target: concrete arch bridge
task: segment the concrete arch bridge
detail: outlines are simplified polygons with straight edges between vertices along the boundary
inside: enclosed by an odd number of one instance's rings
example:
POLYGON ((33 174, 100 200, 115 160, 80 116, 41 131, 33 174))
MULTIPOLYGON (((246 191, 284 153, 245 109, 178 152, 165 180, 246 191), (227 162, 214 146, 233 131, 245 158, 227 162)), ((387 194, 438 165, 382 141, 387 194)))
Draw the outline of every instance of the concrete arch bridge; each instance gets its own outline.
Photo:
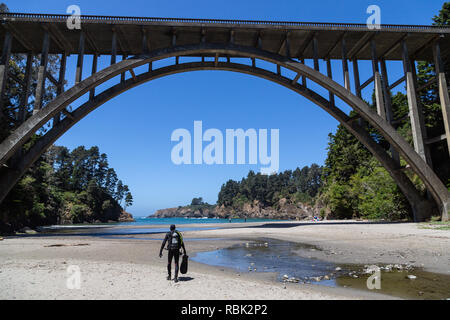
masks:
POLYGON ((243 73, 266 79, 283 86, 303 96, 322 108, 335 118, 372 152, 393 178, 410 203, 416 221, 422 221, 428 218, 432 209, 438 208, 443 220, 447 220, 450 209, 450 193, 434 171, 429 151, 429 144, 445 140, 450 149, 450 103, 444 64, 450 56, 450 28, 429 26, 382 25, 380 29, 370 30, 364 24, 346 24, 258 21, 89 16, 80 16, 81 29, 68 29, 67 24, 68 15, 2 13, 1 18, 0 40, 3 44, 0 66, 1 109, 6 108, 6 83, 11 76, 8 66, 12 54, 25 54, 27 58, 25 79, 15 79, 21 86, 20 100, 16 112, 16 127, 0 144, 0 202, 35 160, 62 135, 90 112, 114 97, 143 83, 168 75, 197 70, 222 70, 243 73), (444 122, 445 132, 439 137, 426 137, 422 108, 417 92, 422 89, 417 86, 415 61, 428 61, 435 64, 436 77, 428 84, 437 83, 444 122), (405 141, 396 130, 389 91, 402 83, 406 84, 414 147, 405 141), (33 111, 27 110, 32 76, 32 60, 37 54, 40 58, 33 111), (77 55, 75 85, 65 90, 66 58, 72 54, 77 55), (427 189, 429 197, 425 197, 416 188, 400 164, 400 158, 421 179, 427 189), (404 73, 397 81, 390 82, 386 61, 402 61, 404 73), (376 112, 362 100, 362 90, 372 82, 375 90, 376 112), (50 54, 60 55, 59 78, 55 79, 47 69, 50 54), (360 83, 359 63, 363 60, 372 61, 372 74, 368 80, 360 83), (49 79, 57 88, 57 96, 51 102, 43 103, 45 83, 49 79), (367 131, 366 123, 377 130, 390 145, 389 151, 380 146, 367 131), (339 60, 342 65, 340 78, 344 79, 344 86, 333 80, 332 60, 339 60), (21 147, 45 125, 51 125, 50 129, 40 136, 28 150, 21 147), (86 76, 82 74, 85 55, 93 55, 92 73, 86 76), (100 55, 110 55, 110 65, 102 70, 97 70, 97 60, 100 55), (337 106, 336 97, 351 107, 357 116, 350 116, 337 106), (114 77, 120 77, 120 82, 100 92, 96 88, 114 77), (66 107, 84 95, 90 96, 88 101, 69 111, 66 107), (310 81, 327 90, 327 96, 322 96, 307 86, 310 81), (158 68, 153 68, 153 62, 170 58, 174 64, 158 68), (326 60, 326 70, 320 70, 319 60, 326 60), (276 66, 271 71, 264 67, 268 62, 276 66), (352 64, 353 84, 350 80, 349 64, 352 64), (304 60, 312 60, 314 67, 307 66, 304 60), (117 55, 123 56, 118 63, 117 55))

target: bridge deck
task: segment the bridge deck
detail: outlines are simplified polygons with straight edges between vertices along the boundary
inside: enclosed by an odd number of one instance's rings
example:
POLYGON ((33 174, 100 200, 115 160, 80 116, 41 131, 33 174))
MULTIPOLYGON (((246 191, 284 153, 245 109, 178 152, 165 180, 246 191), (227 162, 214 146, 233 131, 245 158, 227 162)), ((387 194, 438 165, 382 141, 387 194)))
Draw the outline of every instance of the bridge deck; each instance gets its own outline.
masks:
MULTIPOLYGON (((313 59, 312 38, 316 35, 318 47, 318 58, 342 59, 341 39, 344 35, 349 59, 368 60, 372 59, 369 42, 372 38, 376 41, 377 55, 388 60, 402 60, 401 48, 397 45, 405 36, 409 51, 414 59, 432 61, 433 55, 430 44, 435 39, 441 36, 441 50, 445 60, 450 54, 449 27, 396 25, 384 25, 378 30, 369 30, 365 24, 308 23, 302 22, 231 20, 122 17, 100 16, 81 16, 82 30, 86 35, 85 54, 111 54, 111 47, 113 28, 115 28, 118 40, 117 54, 133 55, 142 53, 142 38, 144 29, 147 33, 150 50, 171 46, 173 32, 176 32, 176 45, 199 43, 204 29, 206 42, 221 43, 229 41, 231 30, 234 30, 234 43, 238 45, 256 46, 260 34, 262 50, 285 55, 285 39, 288 32, 290 56, 296 58, 313 59)), ((1 44, 8 29, 14 37, 11 53, 40 53, 45 29, 49 30, 52 39, 49 53, 61 53, 76 54, 78 49, 80 30, 69 30, 66 25, 67 15, 4 13, 0 15, 1 26, 0 31, 1 44)))

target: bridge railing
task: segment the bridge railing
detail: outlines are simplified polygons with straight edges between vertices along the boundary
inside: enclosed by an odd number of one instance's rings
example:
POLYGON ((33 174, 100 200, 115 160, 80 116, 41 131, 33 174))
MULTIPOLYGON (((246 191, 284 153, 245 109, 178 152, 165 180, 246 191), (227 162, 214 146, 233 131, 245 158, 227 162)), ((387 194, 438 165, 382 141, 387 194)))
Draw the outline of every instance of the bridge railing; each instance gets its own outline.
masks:
MULTIPOLYGON (((346 28, 367 29, 367 25, 358 23, 337 23, 315 22, 278 21, 250 20, 214 19, 173 18, 157 17, 144 17, 112 16, 81 15, 80 17, 81 21, 89 22, 93 23, 98 22, 109 22, 114 23, 118 22, 125 23, 149 23, 162 22, 185 23, 217 24, 240 25, 262 25, 275 26, 298 27, 338 28, 346 28)), ((24 13, 0 13, 0 20, 15 21, 13 20, 40 22, 64 22, 72 15, 62 14, 46 14, 24 13)), ((402 30, 417 31, 424 31, 450 33, 450 27, 443 26, 423 25, 408 25, 382 24, 380 29, 398 31, 402 30)))

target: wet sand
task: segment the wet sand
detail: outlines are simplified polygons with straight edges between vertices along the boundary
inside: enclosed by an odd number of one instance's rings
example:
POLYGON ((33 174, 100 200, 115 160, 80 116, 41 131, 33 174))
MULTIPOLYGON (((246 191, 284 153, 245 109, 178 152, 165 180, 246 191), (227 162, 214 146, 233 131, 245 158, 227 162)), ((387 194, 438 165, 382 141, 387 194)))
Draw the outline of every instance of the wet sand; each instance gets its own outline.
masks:
MULTIPOLYGON (((87 236, 9 237, 0 242, 0 299, 251 299, 367 299, 392 298, 374 293, 342 288, 334 288, 303 284, 285 284, 275 281, 276 274, 262 273, 238 273, 233 270, 205 265, 191 261, 189 271, 186 275, 180 275, 180 282, 166 281, 166 251, 162 259, 158 257, 161 242, 135 239, 142 237, 160 239, 162 234, 138 235, 116 237, 125 239, 110 239, 87 236), (66 283, 69 276, 66 269, 71 265, 79 266, 81 274, 81 289, 68 289, 66 283)), ((436 272, 450 274, 450 231, 420 229, 417 224, 366 224, 358 222, 335 223, 331 222, 317 223, 275 222, 276 223, 222 224, 216 226, 221 229, 213 230, 189 231, 183 232, 189 256, 194 256, 196 252, 214 250, 227 247, 247 239, 254 239, 264 237, 313 244, 323 250, 297 252, 301 255, 333 262, 366 264, 379 263, 409 263, 436 272)), ((210 228, 215 226, 202 224, 188 227, 210 228)), ((132 226, 131 228, 148 228, 148 226, 132 226)))

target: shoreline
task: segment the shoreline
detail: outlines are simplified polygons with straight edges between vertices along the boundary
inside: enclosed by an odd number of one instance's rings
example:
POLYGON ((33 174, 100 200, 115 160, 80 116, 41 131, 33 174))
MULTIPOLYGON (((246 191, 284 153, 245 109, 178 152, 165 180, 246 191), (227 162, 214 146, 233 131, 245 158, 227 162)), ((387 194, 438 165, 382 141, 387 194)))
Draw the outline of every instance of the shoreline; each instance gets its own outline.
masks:
MULTIPOLYGON (((161 233, 145 235, 141 234, 133 235, 134 239, 106 239, 91 236, 7 237, 0 243, 0 299, 101 299, 106 297, 110 299, 396 299, 390 296, 347 288, 308 284, 285 284, 276 281, 275 274, 261 272, 247 273, 190 261, 190 271, 184 275, 185 279, 176 284, 165 280, 167 259, 165 251, 163 259, 157 257, 161 243, 157 239, 161 238, 161 233), (81 290, 69 290, 65 287, 66 269, 71 263, 80 266, 83 281, 81 290), (151 241, 138 240, 143 237, 155 239, 151 241), (178 291, 188 293, 188 297, 182 297, 178 291)), ((189 227, 207 228, 218 227, 212 230, 183 231, 188 253, 192 257, 197 252, 210 251, 228 247, 245 239, 270 238, 314 245, 322 250, 296 252, 301 256, 337 263, 360 264, 383 263, 402 263, 414 261, 413 265, 438 273, 450 275, 450 256, 446 249, 450 247, 450 231, 441 230, 419 229, 417 224, 378 224, 348 221, 344 222, 322 222, 318 223, 288 222, 217 224, 189 224, 189 227), (221 240, 204 241, 209 238, 221 240)), ((115 226, 111 228, 161 228, 162 226, 115 226)))

